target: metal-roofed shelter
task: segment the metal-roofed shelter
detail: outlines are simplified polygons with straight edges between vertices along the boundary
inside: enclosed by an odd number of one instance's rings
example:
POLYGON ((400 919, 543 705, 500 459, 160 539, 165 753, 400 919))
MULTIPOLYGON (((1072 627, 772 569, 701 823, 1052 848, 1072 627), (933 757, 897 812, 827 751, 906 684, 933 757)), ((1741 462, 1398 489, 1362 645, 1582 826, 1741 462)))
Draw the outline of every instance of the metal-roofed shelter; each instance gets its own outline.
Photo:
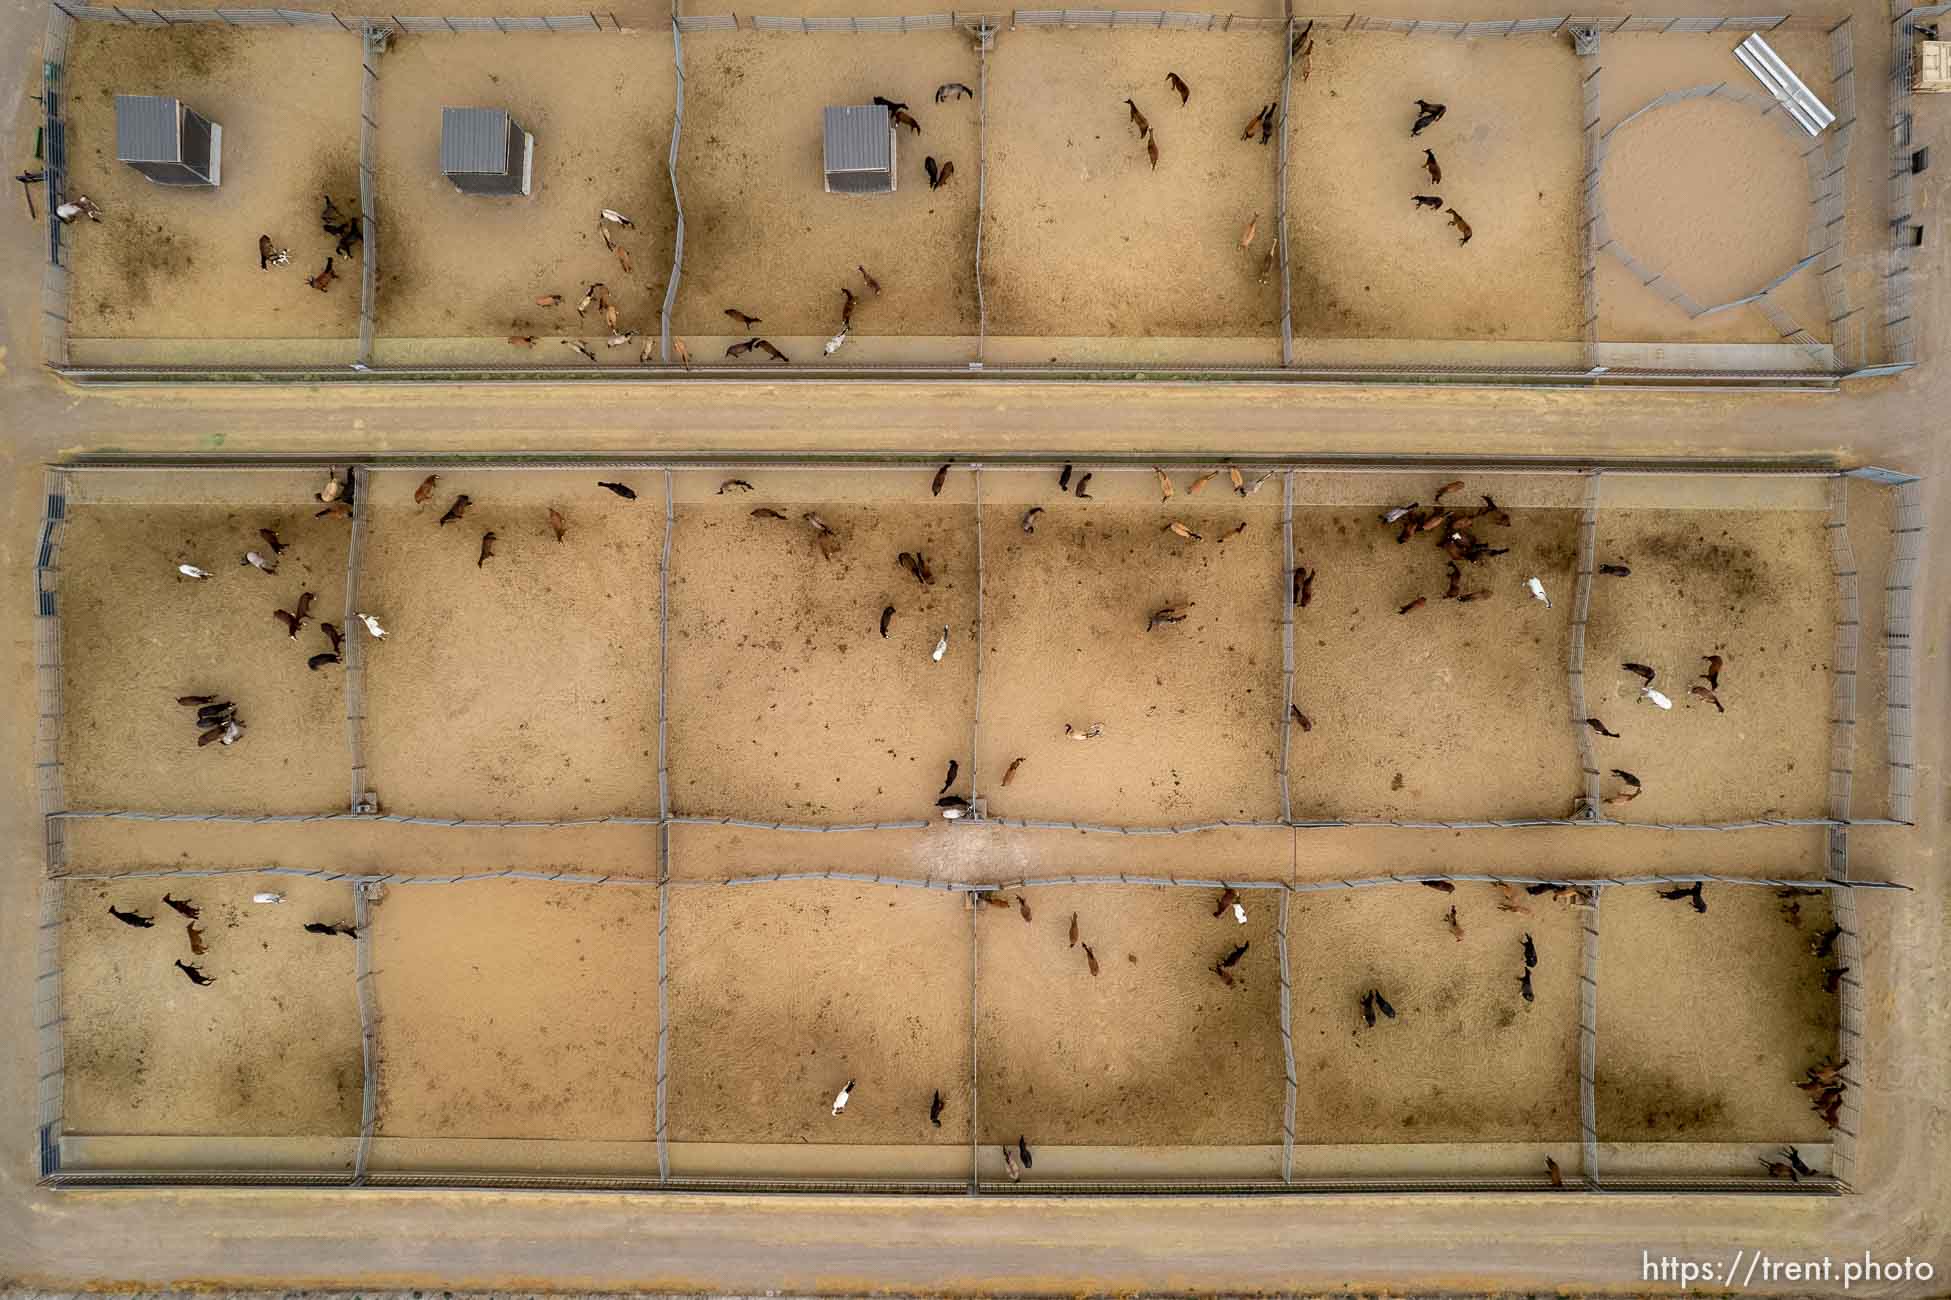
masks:
POLYGON ((490 196, 530 195, 532 184, 534 140, 505 110, 482 108, 443 108, 440 161, 441 172, 463 193, 490 196))
POLYGON ((117 157, 157 184, 187 187, 216 187, 221 181, 221 128, 172 97, 144 95, 119 95, 115 96, 117 157))
POLYGON ((824 108, 824 163, 825 189, 827 193, 859 194, 892 193, 896 188, 896 134, 889 110, 881 105, 846 107, 824 108))

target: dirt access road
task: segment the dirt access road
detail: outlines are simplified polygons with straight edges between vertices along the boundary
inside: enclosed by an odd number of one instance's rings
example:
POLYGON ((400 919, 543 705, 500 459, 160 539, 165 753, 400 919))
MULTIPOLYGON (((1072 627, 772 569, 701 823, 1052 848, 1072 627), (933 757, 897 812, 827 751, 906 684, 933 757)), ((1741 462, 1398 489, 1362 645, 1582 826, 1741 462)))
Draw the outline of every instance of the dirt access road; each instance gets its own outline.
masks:
MULTIPOLYGON (((0 812, 0 1039, 13 1046, 0 1077, 0 1277, 48 1285, 602 1287, 812 1291, 1388 1290, 1573 1289, 1644 1293, 1642 1251, 1726 1261, 1739 1249, 1797 1258, 1911 1258, 1934 1263, 1938 1280, 1852 1288, 1857 1294, 1941 1295, 1951 1263, 1951 1065, 1943 822, 1941 729, 1921 728, 1919 828, 1852 836, 1859 869, 1917 885, 1867 947, 1871 1043, 1858 1197, 1791 1202, 1726 1198, 1360 1198, 1050 1202, 677 1198, 655 1200, 573 1195, 172 1191, 55 1196, 33 1189, 32 999, 40 844, 27 781, 7 781, 0 812)), ((1228 448, 1238 453, 1817 455, 1888 464, 1929 475, 1929 522, 1944 528, 1948 501, 1939 417, 1951 392, 1941 357, 1946 245, 1920 249, 1917 301, 1926 366, 1834 397, 1155 387, 1141 389, 779 385, 675 387, 646 398, 623 390, 70 391, 38 368, 38 281, 16 274, 0 290, 3 511, 0 572, 11 610, 25 610, 44 461, 81 450, 786 450, 1107 451, 1228 448)), ((18 2, 0 9, 0 101, 18 160, 29 158, 41 9, 18 2)), ((32 750, 31 624, 18 614, 4 625, 7 700, 0 727, 13 773, 27 772, 32 750)), ((1947 699, 1942 616, 1920 648, 1922 717, 1943 718, 1947 699)), ((0 233, 6 266, 34 266, 46 233, 17 212, 0 233)), ((1918 101, 1917 144, 1944 139, 1946 107, 1918 101)), ((1948 606, 1942 567, 1926 565, 1921 610, 1948 606)), ((1943 202, 1943 168, 1918 177, 1921 214, 1943 202)), ((1882 77, 1887 54, 1863 39, 1859 73, 1882 77)), ((1858 31, 1883 32, 1886 14, 1858 4, 1858 31)))

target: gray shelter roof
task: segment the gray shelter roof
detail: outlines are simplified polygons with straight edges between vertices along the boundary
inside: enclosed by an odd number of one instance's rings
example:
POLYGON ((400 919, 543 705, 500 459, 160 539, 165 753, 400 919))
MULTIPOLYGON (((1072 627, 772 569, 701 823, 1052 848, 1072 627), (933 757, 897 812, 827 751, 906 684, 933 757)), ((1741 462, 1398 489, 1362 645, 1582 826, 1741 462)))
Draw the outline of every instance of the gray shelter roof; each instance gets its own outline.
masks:
POLYGON ((867 171, 886 172, 892 168, 890 125, 891 121, 888 109, 879 105, 851 107, 827 107, 824 111, 824 152, 825 168, 828 173, 867 171))
POLYGON ((510 117, 505 110, 481 108, 443 108, 440 156, 440 170, 447 175, 477 173, 505 174, 519 165, 519 160, 510 160, 510 117))
POLYGON ((116 95, 117 160, 125 162, 180 162, 179 103, 174 97, 138 95, 116 95))

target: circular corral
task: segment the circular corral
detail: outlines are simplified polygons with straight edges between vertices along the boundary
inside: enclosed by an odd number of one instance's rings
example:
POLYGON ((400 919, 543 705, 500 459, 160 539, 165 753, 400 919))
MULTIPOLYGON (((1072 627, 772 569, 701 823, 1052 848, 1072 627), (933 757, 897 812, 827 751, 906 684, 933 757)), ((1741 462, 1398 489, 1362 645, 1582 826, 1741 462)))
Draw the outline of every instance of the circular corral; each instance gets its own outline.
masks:
POLYGON ((1598 159, 1601 215, 1598 243, 1648 280, 1657 274, 1667 287, 1685 290, 1676 306, 1691 313, 1755 295, 1805 257, 1812 210, 1807 167, 1801 155, 1810 143, 1783 112, 1760 113, 1774 105, 1768 97, 1705 86, 1661 96, 1608 130, 1598 159))

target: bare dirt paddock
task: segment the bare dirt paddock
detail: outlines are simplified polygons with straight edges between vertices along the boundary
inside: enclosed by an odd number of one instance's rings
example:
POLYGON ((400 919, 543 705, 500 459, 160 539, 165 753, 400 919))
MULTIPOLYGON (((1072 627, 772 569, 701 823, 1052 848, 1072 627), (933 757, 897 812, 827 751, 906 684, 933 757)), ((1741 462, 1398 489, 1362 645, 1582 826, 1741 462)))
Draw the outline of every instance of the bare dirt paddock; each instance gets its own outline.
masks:
POLYGON ((360 51, 357 35, 197 26, 158 30, 82 23, 74 34, 68 83, 69 192, 91 197, 106 213, 104 222, 75 224, 70 334, 77 339, 224 340, 213 356, 276 361, 285 340, 309 340, 309 356, 343 339, 347 357, 358 330, 357 266, 342 258, 336 269, 344 277, 322 294, 306 286, 305 278, 320 271, 335 242, 320 227, 321 194, 332 193, 346 213, 356 212, 360 51), (119 94, 171 95, 222 127, 220 186, 215 189, 157 186, 116 159, 115 96, 119 94), (257 255, 259 234, 290 250, 290 265, 262 271, 257 255))
POLYGON ((1279 35, 1023 30, 1011 34, 990 68, 991 151, 988 246, 984 252, 992 333, 1004 336, 1169 337, 1278 335, 1279 285, 1260 270, 1275 233, 1274 180, 1278 145, 1241 140, 1244 124, 1281 93, 1282 39, 1279 35), (1160 156, 1154 169, 1124 100, 1132 98, 1154 133, 1160 156), (1191 92, 1184 105, 1166 83, 1168 72, 1183 78, 1191 92), (1257 219, 1254 243, 1243 249, 1242 234, 1257 219))
POLYGON ((1539 343, 1577 339, 1580 326, 1577 239, 1581 164, 1580 120, 1582 65, 1563 36, 1488 40, 1433 40, 1317 29, 1311 76, 1294 84, 1288 187, 1294 328, 1297 338, 1452 339, 1539 343), (1413 195, 1437 196, 1466 219, 1473 233, 1466 246, 1441 212, 1414 206, 1413 195), (1410 138, 1419 99, 1446 104, 1447 113, 1418 137, 1410 138), (1434 183, 1425 171, 1424 149, 1434 151, 1443 177, 1434 183))
POLYGON ((579 360, 561 340, 582 337, 600 357, 638 361, 641 343, 613 350, 603 346, 611 332, 594 311, 578 316, 574 307, 594 281, 608 284, 624 330, 655 335, 669 273, 676 216, 665 168, 676 81, 670 37, 655 32, 466 34, 397 37, 381 62, 376 190, 382 228, 379 330, 385 341, 380 360, 579 360), (443 107, 502 107, 536 140, 532 194, 524 198, 461 194, 438 170, 443 107), (614 209, 635 221, 635 229, 607 228, 631 262, 628 270, 603 241, 599 211, 614 209), (538 338, 534 353, 506 342, 509 336, 538 338), (538 307, 535 297, 559 294, 566 300, 557 307, 538 307))
POLYGON ((756 1178, 844 1177, 1008 1182, 1000 1148, 1024 1138, 1037 1180, 1515 1175, 1579 1161, 1579 983, 1592 923, 1603 931, 1599 1136, 1618 1170, 1755 1175, 1755 1143, 1794 1141, 1820 1160, 1828 1132, 1792 1085, 1835 1049, 1838 1000, 1811 945, 1831 924, 1827 897, 1710 883, 1705 916, 1642 885, 1606 885, 1599 901, 1413 883, 1422 872, 1586 879, 1660 874, 1819 879, 1828 859, 1818 826, 1704 832, 1523 822, 1571 815, 1585 786, 1569 687, 1584 502, 1599 502, 1591 561, 1631 569, 1593 579, 1583 664, 1588 707, 1622 736, 1594 742, 1608 797, 1635 771, 1642 796, 1599 807, 1606 821, 1707 822, 1824 815, 1836 620, 1826 479, 1543 473, 1346 472, 1104 466, 948 468, 934 468, 496 469, 458 464, 366 470, 355 520, 316 517, 314 472, 75 475, 60 559, 66 794, 76 810, 326 814, 346 807, 348 691, 368 788, 399 821, 276 823, 74 819, 62 841, 70 1131, 76 1165, 224 1160, 289 1169, 446 1169, 756 1178), (358 599, 390 632, 362 642, 357 685, 335 664, 312 672, 263 602, 311 589, 336 621, 356 529, 358 599), (240 746, 197 751, 177 693, 233 692, 253 726, 240 746), (193 955, 163 892, 205 908, 207 989, 170 964, 193 955), (369 970, 373 1123, 361 1141, 362 1060, 355 962, 369 970), (277 579, 237 562, 262 525, 287 544, 277 579), (1721 654, 1722 714, 1684 689, 1702 654, 1721 654), (238 1093, 241 1063, 295 1030, 304 1037, 238 1093), (1645 702, 1622 662, 1653 664, 1673 711, 1645 702), (1458 565, 1453 601, 1445 536, 1507 550, 1458 565), (354 888, 369 891, 361 941, 302 929, 354 920, 354 888), (941 796, 977 799, 988 819, 942 820, 941 796), (1724 1070, 1701 1061, 1732 1019, 1736 1051, 1724 1070), (1437 523, 1408 533, 1379 517, 1409 505, 1437 523), (1318 885, 1393 874, 1410 881, 1340 893, 1318 885), (1375 990, 1397 1013, 1366 1024, 1361 995, 1375 990), (677 823, 659 826, 661 756, 677 823), (1241 924, 1207 881, 1238 884, 1241 924), (179 582, 172 566, 194 558, 217 576, 179 582), (117 922, 109 904, 157 918, 152 929, 117 922), (1706 995, 1726 1018, 1676 1015, 1706 995), (895 560, 925 555, 932 584, 895 560))
MULTIPOLYGON (((719 356, 728 341, 761 334, 802 360, 840 330, 844 286, 859 298, 845 358, 867 356, 889 336, 972 336, 978 331, 973 271, 979 159, 976 101, 960 96, 934 103, 937 86, 979 82, 971 37, 956 31, 877 35, 707 33, 688 38, 686 122, 679 177, 687 207, 686 271, 672 328, 688 336, 699 359, 719 356), (921 132, 898 128, 896 192, 860 197, 825 193, 821 168, 823 108, 869 104, 876 95, 907 105, 921 132), (931 191, 923 164, 928 157, 956 166, 951 180, 931 191), (762 324, 744 330, 723 314, 728 307, 759 318, 762 324), (878 295, 868 288, 857 268, 863 265, 882 287, 878 295)), ((756 367, 774 364, 756 353, 747 359, 756 367)))

